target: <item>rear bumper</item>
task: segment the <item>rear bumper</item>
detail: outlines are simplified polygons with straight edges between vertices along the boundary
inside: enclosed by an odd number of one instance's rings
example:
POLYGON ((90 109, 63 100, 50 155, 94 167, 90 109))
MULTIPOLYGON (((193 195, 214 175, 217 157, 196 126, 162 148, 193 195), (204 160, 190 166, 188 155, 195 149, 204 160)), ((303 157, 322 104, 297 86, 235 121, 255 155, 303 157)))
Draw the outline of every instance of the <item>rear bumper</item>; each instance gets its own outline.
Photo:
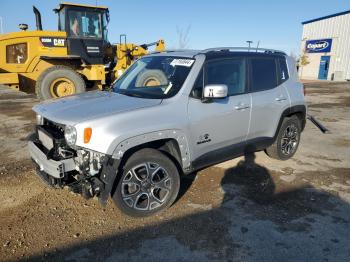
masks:
POLYGON ((41 151, 41 150, 34 142, 30 141, 28 143, 28 147, 31 158, 35 161, 41 171, 55 178, 59 179, 64 177, 65 172, 67 172, 75 170, 76 165, 73 159, 73 158, 57 161, 50 159, 48 159, 45 153, 41 151))

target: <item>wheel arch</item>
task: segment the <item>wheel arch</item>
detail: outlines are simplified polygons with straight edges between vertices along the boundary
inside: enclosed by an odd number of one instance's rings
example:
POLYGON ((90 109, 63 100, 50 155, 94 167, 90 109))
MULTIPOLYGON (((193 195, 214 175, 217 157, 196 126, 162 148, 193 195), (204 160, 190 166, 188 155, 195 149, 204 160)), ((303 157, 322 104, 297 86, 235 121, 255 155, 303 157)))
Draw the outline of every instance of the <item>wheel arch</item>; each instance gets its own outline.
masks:
POLYGON ((121 161, 133 153, 140 149, 147 147, 157 149, 161 151, 166 154, 174 160, 179 167, 183 170, 190 167, 190 152, 189 148, 188 141, 183 131, 177 130, 165 130, 161 131, 152 132, 136 136, 126 139, 119 143, 112 154, 112 158, 121 160, 121 161))
POLYGON ((106 161, 101 172, 101 178, 105 185, 104 189, 99 197, 100 202, 102 205, 106 205, 109 196, 114 192, 116 184, 118 184, 122 168, 130 156, 134 153, 144 148, 151 148, 158 149, 169 157, 173 161, 179 172, 183 174, 185 170, 190 168, 190 156, 188 143, 185 134, 178 130, 166 130, 162 131, 154 132, 132 137, 124 140, 118 144, 113 153, 106 161))
POLYGON ((291 115, 296 115, 301 122, 302 126, 301 127, 301 131, 303 131, 305 127, 306 123, 306 106, 304 105, 297 105, 289 108, 285 109, 281 115, 277 128, 275 132, 274 140, 277 138, 278 132, 282 124, 284 118, 289 117, 293 116, 291 115))

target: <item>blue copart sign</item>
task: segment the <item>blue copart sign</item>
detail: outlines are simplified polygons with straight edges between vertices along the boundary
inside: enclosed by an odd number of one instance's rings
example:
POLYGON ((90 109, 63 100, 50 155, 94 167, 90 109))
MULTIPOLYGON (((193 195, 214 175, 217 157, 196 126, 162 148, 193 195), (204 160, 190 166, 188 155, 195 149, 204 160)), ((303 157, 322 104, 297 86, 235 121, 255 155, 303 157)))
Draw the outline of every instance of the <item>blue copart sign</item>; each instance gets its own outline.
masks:
POLYGON ((306 41, 306 44, 305 49, 307 53, 324 53, 329 52, 331 51, 332 43, 332 39, 320 39, 318 40, 310 40, 306 41))

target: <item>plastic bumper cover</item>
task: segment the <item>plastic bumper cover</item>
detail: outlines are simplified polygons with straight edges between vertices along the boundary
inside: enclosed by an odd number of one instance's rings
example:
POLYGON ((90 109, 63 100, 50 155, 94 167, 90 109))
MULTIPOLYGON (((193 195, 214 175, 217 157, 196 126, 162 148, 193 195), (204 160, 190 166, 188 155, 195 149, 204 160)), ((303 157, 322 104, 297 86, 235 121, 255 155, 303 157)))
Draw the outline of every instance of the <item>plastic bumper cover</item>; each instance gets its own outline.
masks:
POLYGON ((57 161, 51 159, 47 159, 47 156, 36 146, 34 142, 30 141, 28 143, 29 152, 32 158, 37 164, 39 167, 40 171, 44 172, 53 177, 58 179, 63 177, 65 172, 67 172, 75 170, 75 163, 73 159, 73 158, 57 161))

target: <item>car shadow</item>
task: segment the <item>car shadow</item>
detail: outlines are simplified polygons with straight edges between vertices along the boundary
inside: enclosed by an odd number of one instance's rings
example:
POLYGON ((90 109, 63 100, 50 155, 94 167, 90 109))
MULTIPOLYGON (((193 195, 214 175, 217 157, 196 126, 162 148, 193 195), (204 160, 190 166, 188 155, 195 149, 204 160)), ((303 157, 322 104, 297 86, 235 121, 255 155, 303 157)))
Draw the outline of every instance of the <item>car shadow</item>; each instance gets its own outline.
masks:
MULTIPOLYGON (((202 211, 195 210, 193 214, 128 231, 61 248, 24 259, 28 261, 146 261, 234 261, 238 260, 251 261, 346 261, 350 256, 350 207, 348 203, 326 192, 318 190, 309 185, 285 191, 276 192, 275 178, 268 169, 256 163, 254 153, 247 153, 244 159, 235 166, 225 171, 221 184, 224 194, 222 202, 218 207, 202 211)), ((196 174, 182 184, 188 189, 191 185, 196 174)), ((181 193, 186 194, 185 187, 181 193)))
POLYGON ((182 176, 180 182, 180 187, 178 195, 174 203, 175 204, 182 198, 191 187, 196 178, 196 177, 198 173, 196 172, 195 172, 185 175, 182 176))

